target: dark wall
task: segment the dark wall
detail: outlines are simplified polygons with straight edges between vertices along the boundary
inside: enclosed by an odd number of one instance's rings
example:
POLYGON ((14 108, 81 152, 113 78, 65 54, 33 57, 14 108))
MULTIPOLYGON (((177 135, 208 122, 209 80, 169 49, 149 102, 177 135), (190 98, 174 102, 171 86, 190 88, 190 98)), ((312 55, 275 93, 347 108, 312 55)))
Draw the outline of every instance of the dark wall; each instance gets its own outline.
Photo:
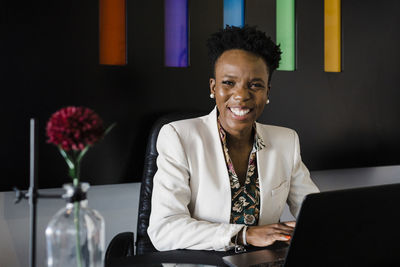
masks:
MULTIPOLYGON (((123 67, 98 65, 98 0, 23 1, 4 0, 0 2, 0 93, 1 140, 4 145, 0 151, 1 172, 0 190, 10 190, 13 185, 28 188, 29 161, 28 138, 30 117, 38 117, 40 127, 39 168, 40 187, 58 187, 69 180, 65 163, 55 147, 46 143, 44 127, 51 114, 65 105, 85 105, 97 111, 107 124, 117 121, 117 127, 99 144, 89 151, 83 161, 82 179, 93 184, 105 184, 138 181, 141 176, 146 140, 151 125, 159 115, 170 111, 189 110, 207 111, 214 107, 209 97, 208 82, 209 72, 205 42, 209 34, 222 26, 222 0, 190 0, 190 68, 167 68, 163 66, 163 0, 140 1, 128 0, 128 65, 123 67)), ((272 83, 271 102, 266 108, 259 121, 297 129, 301 139, 303 159, 311 170, 367 166, 399 164, 400 158, 396 152, 400 150, 399 102, 400 96, 398 83, 400 35, 399 11, 400 2, 395 0, 375 1, 342 1, 343 49, 343 73, 323 73, 323 0, 297 1, 297 72, 275 72, 272 83)), ((248 24, 255 25, 275 38, 275 0, 246 0, 246 19, 248 24)))

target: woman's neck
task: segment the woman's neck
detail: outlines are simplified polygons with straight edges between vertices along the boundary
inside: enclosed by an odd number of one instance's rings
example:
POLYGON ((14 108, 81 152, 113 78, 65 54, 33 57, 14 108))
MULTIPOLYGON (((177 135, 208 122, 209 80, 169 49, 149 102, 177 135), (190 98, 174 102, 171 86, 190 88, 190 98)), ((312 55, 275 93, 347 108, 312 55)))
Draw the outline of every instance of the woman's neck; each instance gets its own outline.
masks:
POLYGON ((232 132, 230 132, 226 131, 227 137, 227 142, 228 148, 242 148, 247 147, 252 145, 254 140, 253 139, 254 137, 253 132, 253 128, 251 127, 250 129, 246 129, 242 131, 232 132))

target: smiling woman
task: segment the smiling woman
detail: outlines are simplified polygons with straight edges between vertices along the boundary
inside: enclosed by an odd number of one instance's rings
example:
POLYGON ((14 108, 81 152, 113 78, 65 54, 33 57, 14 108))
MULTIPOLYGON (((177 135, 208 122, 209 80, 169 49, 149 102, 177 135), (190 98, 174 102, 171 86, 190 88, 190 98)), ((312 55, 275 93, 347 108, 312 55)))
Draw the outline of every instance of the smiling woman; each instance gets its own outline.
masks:
POLYGON ((289 242, 296 222, 279 223, 279 219, 282 213, 285 202, 289 204, 292 214, 296 216, 305 195, 318 191, 301 159, 298 137, 295 131, 286 128, 260 124, 256 122, 268 101, 268 95, 272 73, 279 65, 281 52, 271 39, 254 27, 247 27, 228 27, 212 35, 208 41, 209 53, 213 69, 214 77, 210 78, 210 97, 216 101, 216 107, 208 116, 166 124, 160 131, 157 143, 158 157, 157 162, 158 170, 154 177, 152 200, 152 209, 148 233, 154 246, 160 250, 181 249, 186 248, 190 249, 227 250, 233 248, 242 251, 245 245, 267 246, 277 241, 289 242))
POLYGON ((268 89, 267 85, 269 76, 266 63, 259 57, 249 52, 238 49, 225 51, 216 62, 215 71, 215 78, 210 78, 210 85, 211 93, 215 95, 216 102, 219 113, 219 118, 224 129, 228 131, 231 135, 239 135, 246 134, 248 140, 251 133, 252 126, 255 121, 262 113, 267 99, 268 89))

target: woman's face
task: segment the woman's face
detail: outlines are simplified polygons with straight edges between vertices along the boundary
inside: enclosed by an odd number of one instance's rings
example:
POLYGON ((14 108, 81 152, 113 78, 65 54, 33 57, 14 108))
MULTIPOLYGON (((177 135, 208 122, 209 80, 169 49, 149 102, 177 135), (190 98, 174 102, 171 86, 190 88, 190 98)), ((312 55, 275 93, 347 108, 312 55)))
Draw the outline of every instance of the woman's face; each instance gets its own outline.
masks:
POLYGON ((266 63, 262 58, 252 53, 238 49, 233 49, 224 52, 218 59, 215 64, 215 78, 210 78, 210 91, 215 95, 216 103, 219 113, 219 118, 223 128, 231 134, 240 134, 242 131, 251 129, 252 125, 262 113, 267 100, 268 90, 268 79, 269 75, 266 63))

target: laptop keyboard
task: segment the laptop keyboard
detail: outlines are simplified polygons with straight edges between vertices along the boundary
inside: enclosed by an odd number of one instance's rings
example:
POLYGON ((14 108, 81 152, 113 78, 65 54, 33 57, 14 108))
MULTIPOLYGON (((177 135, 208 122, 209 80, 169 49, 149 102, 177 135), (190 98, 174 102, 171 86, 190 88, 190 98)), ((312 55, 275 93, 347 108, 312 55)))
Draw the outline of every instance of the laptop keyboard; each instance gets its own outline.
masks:
POLYGON ((286 260, 282 259, 279 259, 278 261, 266 263, 262 263, 249 266, 251 267, 283 267, 284 265, 284 261, 286 260))

